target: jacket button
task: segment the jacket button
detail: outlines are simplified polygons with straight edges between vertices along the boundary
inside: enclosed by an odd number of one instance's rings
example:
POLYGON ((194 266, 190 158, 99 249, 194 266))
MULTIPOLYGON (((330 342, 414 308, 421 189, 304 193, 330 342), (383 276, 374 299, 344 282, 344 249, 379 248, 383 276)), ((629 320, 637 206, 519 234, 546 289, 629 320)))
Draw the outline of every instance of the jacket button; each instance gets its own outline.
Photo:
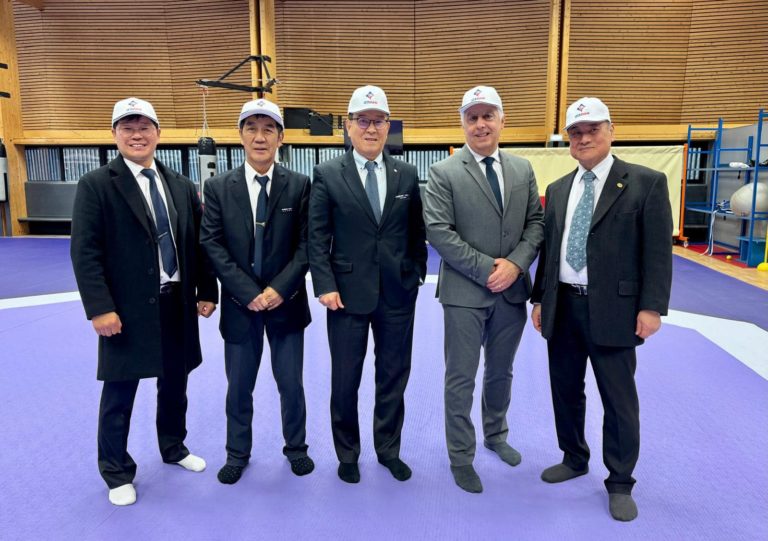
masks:
POLYGON ((155 304, 156 300, 156 298, 154 297, 150 297, 149 299, 149 303, 151 304, 155 304))

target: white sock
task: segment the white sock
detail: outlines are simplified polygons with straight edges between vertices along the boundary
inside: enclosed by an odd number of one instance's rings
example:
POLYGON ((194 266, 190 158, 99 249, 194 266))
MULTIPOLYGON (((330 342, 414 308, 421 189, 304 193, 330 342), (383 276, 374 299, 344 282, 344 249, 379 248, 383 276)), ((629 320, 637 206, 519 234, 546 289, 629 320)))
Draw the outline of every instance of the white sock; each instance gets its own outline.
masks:
POLYGON ((204 471, 206 467, 206 463, 204 459, 193 454, 189 454, 183 459, 177 462, 177 464, 190 471, 196 472, 200 472, 204 471))
POLYGON ((130 483, 109 490, 109 500, 113 505, 120 506, 126 506, 135 503, 136 499, 136 492, 134 486, 130 483))

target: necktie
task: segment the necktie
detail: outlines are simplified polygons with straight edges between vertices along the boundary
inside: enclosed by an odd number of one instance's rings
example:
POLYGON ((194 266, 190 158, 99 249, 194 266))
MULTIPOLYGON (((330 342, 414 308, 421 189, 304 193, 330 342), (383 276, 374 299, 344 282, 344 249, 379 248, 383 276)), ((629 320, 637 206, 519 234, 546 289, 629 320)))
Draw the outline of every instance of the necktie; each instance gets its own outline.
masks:
POLYGON ((571 223, 567 242, 566 255, 566 260, 571 267, 578 272, 585 267, 587 262, 586 251, 587 238, 591 224, 594 204, 594 182, 596 175, 590 171, 586 171, 582 177, 584 184, 584 191, 575 209, 571 223))
POLYGON ((149 181, 150 196, 155 216, 156 228, 158 235, 157 239, 159 244, 163 268, 168 276, 172 277, 175 273, 177 269, 176 256, 176 252, 171 233, 167 209, 157 187, 156 174, 154 170, 144 168, 141 172, 149 181))
POLYGON ((266 186, 269 180, 269 176, 260 176, 256 175, 255 180, 260 184, 261 188, 258 195, 255 213, 254 242, 253 259, 253 273, 261 278, 263 255, 263 245, 267 213, 267 206, 268 198, 266 186))
POLYGON ((482 159, 486 166, 486 177, 492 191, 498 203, 499 209, 503 211, 503 206, 498 177, 493 167, 494 159, 491 155, 482 159))
POLYGON ((365 186, 366 193, 370 203, 377 223, 379 223, 381 216, 381 211, 377 177, 375 172, 376 164, 374 161, 368 161, 364 164, 367 171, 365 186))

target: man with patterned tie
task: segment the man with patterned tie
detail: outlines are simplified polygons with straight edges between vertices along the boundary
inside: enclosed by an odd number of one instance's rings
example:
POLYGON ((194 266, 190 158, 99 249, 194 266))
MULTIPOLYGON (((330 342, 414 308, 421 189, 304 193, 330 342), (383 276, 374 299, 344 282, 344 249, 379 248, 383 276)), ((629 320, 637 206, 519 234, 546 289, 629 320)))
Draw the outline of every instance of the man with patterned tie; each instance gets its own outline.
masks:
POLYGON ((540 477, 547 483, 559 483, 587 473, 590 453, 584 434, 586 397, 584 392, 587 358, 591 363, 604 408, 603 439, 603 460, 610 474, 604 483, 609 494, 609 510, 615 520, 630 521, 638 515, 631 493, 635 481, 632 474, 639 455, 639 406, 634 376, 636 365, 635 347, 658 330, 667 311, 671 284, 672 217, 665 174, 623 161, 610 154, 615 132, 607 106, 599 99, 586 97, 576 101, 567 109, 565 130, 570 140, 570 153, 578 162, 577 169, 546 187, 545 237, 534 283, 532 322, 548 341, 550 378, 558 443, 564 454, 562 463, 545 469, 540 477))
POLYGON ((225 367, 228 384, 226 403, 227 429, 227 460, 218 474, 219 481, 226 484, 237 483, 250 459, 252 446, 253 392, 263 350, 265 333, 270 345, 272 371, 280 394, 282 427, 285 444, 283 450, 295 475, 302 476, 314 471, 314 463, 307 453, 306 434, 306 411, 303 378, 304 329, 311 322, 305 283, 308 268, 307 251, 307 222, 310 182, 307 176, 289 170, 276 162, 277 152, 283 140, 284 125, 279 106, 262 98, 244 103, 238 121, 241 143, 245 152, 245 164, 205 182, 205 209, 200 239, 222 285, 220 330, 225 342, 225 367))
POLYGON ((506 416, 511 397, 512 364, 527 319, 526 304, 532 289, 528 269, 535 258, 543 235, 542 210, 534 173, 528 161, 501 151, 498 146, 504 124, 504 113, 501 98, 493 87, 478 86, 466 91, 459 109, 466 145, 448 158, 431 166, 425 197, 425 218, 428 240, 442 258, 436 295, 443 307, 445 334, 445 426, 450 468, 457 486, 469 492, 482 493, 483 485, 473 466, 476 444, 475 430, 470 415, 481 347, 485 357, 482 396, 483 445, 512 467, 521 463, 521 454, 507 443, 509 430, 506 416))
POLYGON ((164 462, 178 464, 188 470, 199 472, 205 468, 205 460, 189 453, 185 445, 187 400, 186 389, 188 375, 202 360, 198 334, 198 316, 209 317, 216 308, 218 293, 215 277, 208 270, 198 239, 202 211, 194 183, 153 159, 160 135, 159 121, 152 104, 137 98, 128 98, 115 103, 112 118, 112 132, 119 155, 107 165, 83 176, 79 181, 73 210, 71 253, 74 270, 85 311, 99 337, 98 379, 103 381, 98 424, 98 461, 100 472, 109 488, 109 500, 116 505, 130 505, 137 499, 133 482, 137 466, 126 449, 133 403, 140 379, 157 377, 157 429, 160 452, 164 462))
POLYGON ((357 483, 360 479, 358 461, 360 446, 357 400, 370 328, 374 336, 375 368, 374 446, 379 461, 400 482, 409 479, 412 471, 400 458, 401 434, 404 418, 404 394, 410 371, 414 314, 418 288, 425 278, 427 255, 418 178, 415 167, 392 158, 384 150, 389 127, 389 109, 386 96, 380 87, 364 86, 355 90, 349 102, 346 126, 353 148, 340 157, 322 163, 315 167, 310 208, 309 259, 315 294, 327 309, 327 324, 332 366, 331 417, 334 445, 339 462, 338 475, 344 482, 357 483))

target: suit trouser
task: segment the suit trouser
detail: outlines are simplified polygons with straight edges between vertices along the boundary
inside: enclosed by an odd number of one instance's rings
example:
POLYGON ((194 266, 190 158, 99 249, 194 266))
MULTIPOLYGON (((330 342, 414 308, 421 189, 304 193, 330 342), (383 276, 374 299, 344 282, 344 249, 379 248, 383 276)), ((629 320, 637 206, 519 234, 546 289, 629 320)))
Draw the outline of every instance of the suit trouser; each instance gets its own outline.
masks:
POLYGON ((512 365, 527 318, 525 303, 508 303, 500 294, 495 303, 487 308, 472 308, 448 305, 443 305, 445 330, 445 388, 444 392, 446 441, 451 465, 460 466, 471 464, 475 456, 476 444, 475 428, 470 417, 481 346, 484 350, 485 358, 482 397, 482 421, 485 441, 491 446, 506 441, 508 434, 506 415, 511 399, 512 365))
MULTIPOLYGON (((226 402, 227 428, 227 464, 241 466, 248 465, 252 449, 253 393, 263 351, 265 326, 261 315, 253 315, 251 319, 251 327, 243 343, 225 342, 225 366, 228 383, 226 402)), ((266 326, 266 334, 270 346, 272 370, 280 396, 282 428, 285 442, 283 453, 290 459, 307 456, 306 433, 306 409, 303 382, 303 358, 304 330, 289 332, 277 332, 266 326)))
POLYGON ((587 358, 590 359, 604 410, 603 435, 603 461, 610 473, 605 482, 608 492, 630 494, 635 481, 632 474, 639 455, 639 405, 635 381, 636 357, 634 347, 609 347, 593 344, 590 333, 588 296, 577 296, 561 287, 558 293, 558 302, 553 335, 548 342, 550 377, 557 434, 559 446, 564 453, 563 463, 576 470, 582 470, 587 467, 590 455, 584 432, 586 406, 585 381, 587 358))
POLYGON ((335 449, 339 461, 349 463, 357 462, 360 452, 360 438, 358 416, 358 394, 367 347, 369 326, 373 334, 375 362, 375 403, 373 421, 373 435, 375 452, 380 460, 388 460, 399 457, 405 410, 404 395, 410 372, 415 305, 415 301, 400 307, 389 307, 380 299, 377 308, 370 314, 349 314, 341 310, 327 311, 327 323, 332 366, 331 410, 332 431, 335 449))
MULTIPOLYGON (((163 376, 157 378, 157 403, 156 424, 160 454, 165 463, 174 463, 180 461, 190 453, 183 443, 187 434, 186 427, 187 399, 186 395, 187 373, 183 356, 184 346, 182 304, 178 289, 172 293, 160 296, 161 333, 163 368, 163 376)), ((120 381, 105 381, 102 388, 98 425, 98 462, 100 473, 110 489, 133 482, 136 471, 136 464, 127 450, 127 445, 131 416, 139 379, 120 381)))

